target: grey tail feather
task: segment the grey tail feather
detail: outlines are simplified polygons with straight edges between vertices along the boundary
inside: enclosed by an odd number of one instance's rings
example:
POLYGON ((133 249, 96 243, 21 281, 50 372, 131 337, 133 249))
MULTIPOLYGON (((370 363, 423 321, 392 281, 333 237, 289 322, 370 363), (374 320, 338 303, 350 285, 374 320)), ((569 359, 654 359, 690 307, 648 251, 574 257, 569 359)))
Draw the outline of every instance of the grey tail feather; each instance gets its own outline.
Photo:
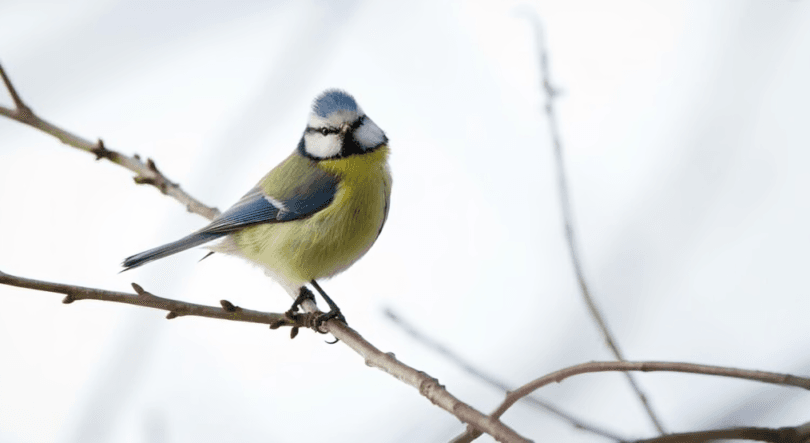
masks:
POLYGON ((146 263, 166 257, 182 251, 208 242, 217 238, 222 237, 225 233, 202 233, 198 232, 187 236, 179 240, 136 254, 125 259, 122 265, 125 269, 120 272, 123 272, 138 267, 146 263))

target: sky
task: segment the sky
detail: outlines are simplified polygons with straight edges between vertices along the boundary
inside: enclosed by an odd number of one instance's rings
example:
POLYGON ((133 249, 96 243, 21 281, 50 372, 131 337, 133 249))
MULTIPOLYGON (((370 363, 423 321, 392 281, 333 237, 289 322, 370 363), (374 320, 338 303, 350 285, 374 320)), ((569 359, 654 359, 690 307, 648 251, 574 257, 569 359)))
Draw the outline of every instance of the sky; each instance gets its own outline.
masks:
MULTIPOLYGON (((386 228, 372 250, 348 271, 322 283, 356 330, 374 345, 438 379, 451 393, 485 413, 494 409, 504 396, 408 335, 383 314, 388 308, 481 369, 515 387, 555 370, 582 362, 613 359, 580 296, 565 240, 553 150, 540 81, 538 49, 527 13, 538 14, 545 34, 578 246, 587 282, 628 360, 684 361, 809 376, 810 304, 805 275, 809 265, 810 105, 810 7, 807 1, 541 1, 293 1, 183 2, 85 0, 70 2, 0 1, 0 60, 27 104, 44 119, 90 140, 101 138, 109 148, 154 159, 161 171, 202 202, 225 210, 294 149, 305 127, 312 99, 326 88, 345 88, 390 138, 393 196, 386 228)), ((302 330, 297 338, 256 325, 201 318, 166 319, 159 311, 94 301, 61 304, 61 296, 0 285, 0 443, 294 441, 445 442, 465 429, 456 419, 389 375, 368 367, 347 346, 325 344, 329 337, 302 330)), ((124 257, 181 237, 207 223, 152 188, 133 184, 130 172, 65 145, 46 134, 4 118, 0 121, 0 271, 25 277, 127 292, 133 281, 159 296, 212 305, 224 298, 246 308, 282 313, 291 302, 282 289, 251 264, 219 254, 198 263, 205 250, 192 250, 119 275, 124 257)), ((798 389, 687 374, 644 373, 635 375, 667 429, 674 432, 733 426, 793 426, 809 421, 810 398, 798 389)), ((620 373, 584 375, 541 389, 536 395, 580 418, 628 438, 653 437, 656 432, 620 373)), ((502 421, 534 441, 609 441, 519 402, 502 421)))

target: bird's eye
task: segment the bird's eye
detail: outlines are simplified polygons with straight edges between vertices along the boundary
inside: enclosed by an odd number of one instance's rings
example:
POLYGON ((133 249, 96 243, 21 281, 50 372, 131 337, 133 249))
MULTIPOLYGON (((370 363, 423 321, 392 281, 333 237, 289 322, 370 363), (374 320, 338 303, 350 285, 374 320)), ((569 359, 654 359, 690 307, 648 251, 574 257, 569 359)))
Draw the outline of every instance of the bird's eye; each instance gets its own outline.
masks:
POLYGON ((321 128, 320 131, 321 134, 325 136, 329 134, 330 131, 326 128, 321 128))

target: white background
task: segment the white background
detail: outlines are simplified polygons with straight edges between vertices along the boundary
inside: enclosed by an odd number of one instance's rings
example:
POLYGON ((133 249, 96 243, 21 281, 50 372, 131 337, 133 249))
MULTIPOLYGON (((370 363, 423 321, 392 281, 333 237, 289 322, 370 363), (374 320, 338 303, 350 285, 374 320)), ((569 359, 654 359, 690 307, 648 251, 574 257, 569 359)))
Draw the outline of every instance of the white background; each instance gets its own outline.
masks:
MULTIPOLYGON (((412 339, 382 315, 387 307, 486 371, 516 386, 566 365, 611 358, 581 301, 564 241, 552 151, 539 82, 537 47, 524 8, 536 10, 545 25, 554 84, 562 90, 557 107, 583 264, 590 286, 626 355, 633 360, 685 361, 810 375, 810 298, 808 292, 810 122, 810 5, 807 1, 521 2, 118 2, 94 0, 42 3, 13 0, 0 3, 0 60, 28 104, 42 117, 89 139, 101 137, 110 148, 155 159, 161 170, 201 201, 224 210, 293 149, 304 128, 312 98, 328 87, 345 88, 390 137, 395 185, 389 221, 373 250, 349 271, 323 284, 356 329, 377 346, 439 379, 454 395, 488 413, 503 397, 412 339)), ((313 442, 317 441, 442 442, 464 429, 457 420, 391 377, 365 366, 355 353, 307 330, 291 342, 286 331, 208 319, 181 318, 167 322, 159 311, 93 301, 62 305, 58 295, 0 286, 0 442, 313 442)), ((214 305, 224 297, 243 307, 281 312, 290 305, 285 293, 249 263, 218 255, 197 264, 204 251, 186 252, 120 275, 122 258, 175 239, 206 223, 151 187, 134 185, 126 170, 59 143, 54 138, 10 120, 0 118, 0 271, 27 277, 125 291, 133 280, 158 295, 214 305)), ((652 373, 636 375, 669 431, 685 431, 732 425, 789 426, 810 421, 810 395, 797 389, 692 375, 652 373)), ((568 411, 629 438, 653 437, 653 428, 620 373, 579 376, 537 393, 568 411)), ((535 441, 604 441, 520 403, 504 416, 505 423, 535 441)))

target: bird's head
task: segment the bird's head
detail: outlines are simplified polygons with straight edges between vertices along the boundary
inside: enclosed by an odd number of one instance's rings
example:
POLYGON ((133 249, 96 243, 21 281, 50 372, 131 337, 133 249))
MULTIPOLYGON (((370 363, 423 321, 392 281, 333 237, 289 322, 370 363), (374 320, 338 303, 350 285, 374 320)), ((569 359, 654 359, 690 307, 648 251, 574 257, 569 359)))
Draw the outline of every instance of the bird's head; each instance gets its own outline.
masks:
POLYGON ((388 139, 384 133, 362 110, 357 104, 353 97, 344 91, 334 89, 323 92, 314 102, 308 124, 298 148, 301 155, 317 160, 344 157, 365 153, 373 150, 387 143, 388 139))

